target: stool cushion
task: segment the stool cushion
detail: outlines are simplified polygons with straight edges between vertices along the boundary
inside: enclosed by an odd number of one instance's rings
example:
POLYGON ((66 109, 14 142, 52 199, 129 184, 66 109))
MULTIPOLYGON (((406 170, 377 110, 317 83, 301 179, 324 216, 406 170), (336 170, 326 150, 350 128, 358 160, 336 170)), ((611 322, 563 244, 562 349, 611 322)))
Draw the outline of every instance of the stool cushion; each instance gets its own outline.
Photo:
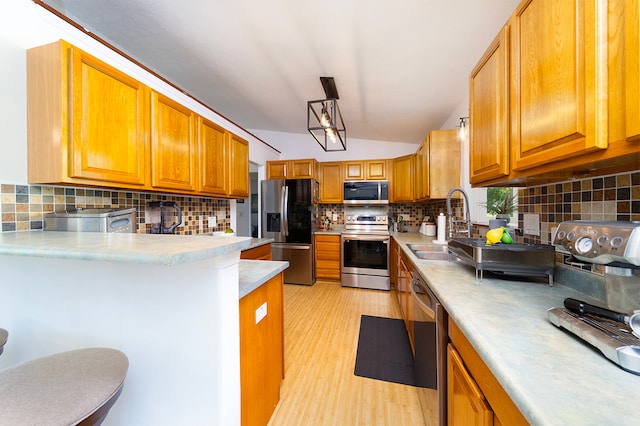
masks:
POLYGON ((121 351, 108 348, 87 348, 52 355, 23 363, 0 372, 0 425, 26 424, 33 425, 75 425, 96 411, 118 393, 123 384, 128 367, 128 359, 121 351))

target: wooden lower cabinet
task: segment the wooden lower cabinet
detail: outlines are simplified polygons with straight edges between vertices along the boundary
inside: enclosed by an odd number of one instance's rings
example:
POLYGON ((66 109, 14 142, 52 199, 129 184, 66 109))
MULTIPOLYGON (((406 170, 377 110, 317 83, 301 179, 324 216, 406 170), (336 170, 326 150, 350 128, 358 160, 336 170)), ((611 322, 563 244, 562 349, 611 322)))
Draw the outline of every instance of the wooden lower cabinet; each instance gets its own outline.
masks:
POLYGON ((240 329, 241 422, 242 426, 263 426, 267 424, 279 400, 280 394, 280 384, 284 377, 284 334, 283 311, 283 274, 280 273, 241 299, 239 303, 240 329), (266 316, 256 323, 256 310, 260 309, 266 303, 266 316))
POLYGON ((476 383, 465 368, 460 356, 450 344, 447 351, 447 372, 448 410, 447 417, 450 425, 476 425, 480 426, 489 425, 493 425, 493 412, 482 392, 476 383))
POLYGON ((271 244, 265 244, 260 246, 259 246, 248 249, 241 252, 241 259, 254 260, 272 260, 272 255, 271 244))
POLYGON ((450 342, 447 353, 447 406, 448 424, 452 426, 481 425, 529 425, 527 421, 453 320, 448 318, 448 327, 450 342))
POLYGON ((340 235, 315 235, 315 252, 316 274, 316 279, 340 280, 341 276, 340 266, 341 254, 341 244, 340 235))

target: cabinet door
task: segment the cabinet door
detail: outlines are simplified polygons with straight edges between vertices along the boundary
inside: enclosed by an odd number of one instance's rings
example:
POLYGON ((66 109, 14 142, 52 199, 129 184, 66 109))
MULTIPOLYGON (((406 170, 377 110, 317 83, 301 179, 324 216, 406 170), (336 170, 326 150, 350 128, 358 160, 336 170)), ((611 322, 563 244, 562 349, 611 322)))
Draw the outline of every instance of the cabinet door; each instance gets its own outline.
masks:
POLYGON ((147 132, 148 91, 142 84, 120 72, 114 68, 76 48, 70 47, 68 50, 71 56, 71 78, 72 102, 71 115, 72 131, 70 149, 69 176, 73 178, 83 178, 109 182, 144 185, 147 171, 145 159, 148 153, 147 132))
POLYGON ((636 0, 626 0, 625 5, 625 39, 626 47, 625 49, 626 59, 626 136, 628 140, 640 141, 640 1, 636 0))
POLYGON ((544 0, 533 0, 522 2, 511 19, 512 40, 511 71, 513 82, 511 86, 512 145, 515 157, 514 170, 521 170, 601 149, 607 148, 608 123, 607 118, 607 3, 603 0, 560 1, 544 0))
POLYGON ((365 176, 365 180, 387 180, 387 160, 368 160, 364 162, 365 176))
POLYGON ((509 26, 505 26, 492 43, 470 75, 470 131, 469 135, 470 153, 470 180, 472 184, 509 175, 510 170, 509 155, 509 118, 508 114, 509 78, 508 68, 509 48, 509 26))
POLYGON ((320 203, 325 203, 329 204, 334 203, 343 203, 343 190, 342 167, 342 162, 324 162, 319 164, 320 192, 320 203))
POLYGON ((315 250, 316 272, 317 279, 318 278, 334 280, 339 280, 341 276, 340 266, 341 254, 341 244, 339 235, 315 235, 315 250))
POLYGON ((393 198, 395 202, 413 201, 414 193, 414 165, 415 155, 408 155, 394 159, 393 174, 393 198))
POLYGON ((290 160, 289 168, 290 176, 288 173, 287 178, 289 179, 316 178, 316 168, 317 164, 316 160, 312 159, 301 159, 299 160, 290 160))
POLYGON ((250 293, 239 300, 240 342, 241 420, 241 426, 263 425, 267 424, 279 400, 280 385, 284 377, 284 334, 283 311, 283 274, 280 273, 250 293), (266 316, 256 323, 256 311, 265 304, 266 316))
POLYGON ((275 161, 267 161, 267 179, 271 180, 286 179, 287 177, 287 173, 288 161, 283 161, 277 160, 275 161))
POLYGON ((229 196, 239 198, 249 198, 249 146, 247 141, 234 134, 230 134, 229 143, 229 196))
POLYGON ((190 110, 167 97, 156 92, 152 92, 152 185, 157 188, 161 188, 191 191, 195 190, 195 167, 197 155, 197 151, 194 134, 195 124, 195 114, 190 110))
POLYGON ((364 161, 345 161, 344 164, 345 176, 345 180, 365 180, 364 161))
POLYGON ((429 134, 427 136, 416 152, 415 167, 415 200, 425 200, 429 195, 429 134))
POLYGON ((228 166, 229 148, 228 132, 224 129, 212 122, 199 116, 198 121, 199 160, 200 166, 200 180, 199 191, 213 195, 220 196, 227 196, 229 192, 228 166))
POLYGON ((429 171, 428 173, 430 177, 428 181, 429 189, 428 194, 431 199, 442 199, 447 197, 449 191, 453 188, 460 186, 460 145, 456 129, 450 130, 439 130, 430 132, 429 143, 429 153, 428 157, 429 171))
POLYGON ((482 426, 488 426, 493 425, 493 414, 492 410, 478 386, 465 368, 461 358, 452 345, 448 345, 447 354, 447 408, 448 424, 452 426, 460 425, 461 426, 473 425, 482 426))

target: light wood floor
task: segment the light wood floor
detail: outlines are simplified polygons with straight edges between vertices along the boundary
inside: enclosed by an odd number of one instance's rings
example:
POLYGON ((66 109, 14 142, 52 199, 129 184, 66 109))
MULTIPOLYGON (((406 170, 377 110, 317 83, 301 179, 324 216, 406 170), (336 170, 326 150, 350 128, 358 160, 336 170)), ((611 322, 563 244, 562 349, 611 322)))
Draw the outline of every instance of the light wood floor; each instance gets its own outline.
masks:
POLYGON ((387 426, 402 425, 425 426, 416 387, 354 376, 354 368, 361 314, 400 318, 399 308, 391 293, 383 291, 345 288, 336 283, 319 281, 312 286, 284 285, 285 340, 285 378, 282 384, 280 401, 270 421, 270 426, 295 425, 382 425, 387 426))

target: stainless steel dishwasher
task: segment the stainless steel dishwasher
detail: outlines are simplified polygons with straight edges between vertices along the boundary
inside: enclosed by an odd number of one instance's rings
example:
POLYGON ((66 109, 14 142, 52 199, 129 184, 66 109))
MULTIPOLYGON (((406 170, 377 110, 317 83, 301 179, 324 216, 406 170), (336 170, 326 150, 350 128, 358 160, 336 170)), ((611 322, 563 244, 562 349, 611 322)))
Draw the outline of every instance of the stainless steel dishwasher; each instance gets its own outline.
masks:
POLYGON ((422 408, 425 413, 434 412, 434 393, 432 389, 436 389, 437 399, 438 424, 442 426, 446 425, 447 415, 447 394, 446 383, 447 379, 446 352, 448 339, 447 330, 447 318, 445 310, 418 271, 414 270, 411 291, 414 302, 414 336, 415 358, 415 376, 422 408))

